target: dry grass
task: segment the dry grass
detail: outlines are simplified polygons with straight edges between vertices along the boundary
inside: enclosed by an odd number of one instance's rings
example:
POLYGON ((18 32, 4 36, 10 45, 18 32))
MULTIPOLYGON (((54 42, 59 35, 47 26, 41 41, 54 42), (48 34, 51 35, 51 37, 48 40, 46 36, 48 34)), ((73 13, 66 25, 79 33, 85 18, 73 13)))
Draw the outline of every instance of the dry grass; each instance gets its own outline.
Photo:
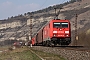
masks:
POLYGON ((47 60, 66 60, 63 58, 59 56, 61 55, 57 55, 50 53, 46 53, 41 51, 33 50, 33 51, 44 59, 47 60))
POLYGON ((87 33, 83 32, 79 34, 79 40, 77 41, 79 45, 87 46, 90 47, 90 33, 87 33))
POLYGON ((1 53, 0 56, 1 57, 0 60, 36 60, 34 59, 40 60, 40 58, 38 57, 29 50, 28 48, 24 47, 22 48, 18 48, 12 51, 9 51, 1 53))
MULTIPOLYGON (((17 48, 14 50, 8 50, 2 53, 0 53, 0 60, 41 60, 38 56, 31 52, 30 48, 24 47, 20 47, 22 48, 17 48)), ((39 51, 33 50, 31 51, 33 51, 40 56, 46 60, 65 60, 65 59, 60 57, 60 56, 52 54, 39 51)))

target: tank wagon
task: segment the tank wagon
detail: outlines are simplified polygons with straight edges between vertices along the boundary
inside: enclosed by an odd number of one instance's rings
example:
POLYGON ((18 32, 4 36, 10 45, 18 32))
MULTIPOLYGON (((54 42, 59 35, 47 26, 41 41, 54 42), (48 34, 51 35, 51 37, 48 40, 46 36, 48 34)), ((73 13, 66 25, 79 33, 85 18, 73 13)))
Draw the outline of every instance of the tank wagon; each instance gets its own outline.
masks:
POLYGON ((33 38, 32 36, 32 45, 36 45, 40 44, 41 45, 50 46, 55 45, 53 46, 58 45, 69 45, 71 42, 71 28, 70 21, 69 20, 65 20, 55 19, 57 20, 52 20, 49 22, 43 27, 38 31, 36 35, 35 34, 33 38))

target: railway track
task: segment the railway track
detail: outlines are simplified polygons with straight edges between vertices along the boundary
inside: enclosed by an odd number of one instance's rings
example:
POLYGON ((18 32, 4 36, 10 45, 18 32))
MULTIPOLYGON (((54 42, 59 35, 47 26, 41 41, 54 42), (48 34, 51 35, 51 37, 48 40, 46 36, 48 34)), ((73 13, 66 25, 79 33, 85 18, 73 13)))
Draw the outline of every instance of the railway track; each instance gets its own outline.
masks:
POLYGON ((56 54, 61 56, 62 57, 66 58, 66 60, 90 60, 90 48, 81 46, 61 46, 49 47, 37 46, 33 46, 32 49, 39 50, 44 52, 56 54))
POLYGON ((35 47, 41 47, 41 48, 45 47, 50 48, 61 49, 70 50, 83 51, 90 51, 90 47, 80 46, 58 46, 50 47, 39 45, 37 46, 32 46, 35 47))
POLYGON ((90 47, 78 46, 56 46, 52 48, 61 49, 69 50, 82 51, 88 51, 89 52, 90 51, 90 47))
POLYGON ((35 51, 30 50, 30 51, 41 59, 42 60, 46 60, 43 58, 39 55, 34 52, 35 51))

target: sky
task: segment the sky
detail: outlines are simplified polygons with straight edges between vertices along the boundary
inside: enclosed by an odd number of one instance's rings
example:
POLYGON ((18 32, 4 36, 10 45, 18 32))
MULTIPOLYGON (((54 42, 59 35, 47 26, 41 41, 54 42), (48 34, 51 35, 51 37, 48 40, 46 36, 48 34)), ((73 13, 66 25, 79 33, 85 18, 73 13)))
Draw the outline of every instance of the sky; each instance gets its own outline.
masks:
POLYGON ((13 16, 18 16, 19 14, 23 14, 28 12, 32 12, 33 10, 33 12, 39 10, 46 8, 50 6, 51 6, 63 3, 67 1, 70 1, 68 0, 0 0, 0 20, 4 19, 8 19, 6 18, 13 16))

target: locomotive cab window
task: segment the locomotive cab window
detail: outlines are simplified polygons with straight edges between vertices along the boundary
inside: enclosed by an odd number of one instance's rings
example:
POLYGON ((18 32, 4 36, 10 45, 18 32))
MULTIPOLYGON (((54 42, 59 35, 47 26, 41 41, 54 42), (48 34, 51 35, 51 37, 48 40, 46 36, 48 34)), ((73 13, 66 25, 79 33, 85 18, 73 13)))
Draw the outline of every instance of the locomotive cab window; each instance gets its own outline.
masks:
POLYGON ((68 23, 61 23, 62 27, 64 28, 68 28, 68 23))
POLYGON ((53 27, 58 28, 68 28, 68 22, 54 22, 53 25, 53 27))
POLYGON ((58 28, 60 27, 60 23, 54 22, 53 25, 53 27, 58 28))

